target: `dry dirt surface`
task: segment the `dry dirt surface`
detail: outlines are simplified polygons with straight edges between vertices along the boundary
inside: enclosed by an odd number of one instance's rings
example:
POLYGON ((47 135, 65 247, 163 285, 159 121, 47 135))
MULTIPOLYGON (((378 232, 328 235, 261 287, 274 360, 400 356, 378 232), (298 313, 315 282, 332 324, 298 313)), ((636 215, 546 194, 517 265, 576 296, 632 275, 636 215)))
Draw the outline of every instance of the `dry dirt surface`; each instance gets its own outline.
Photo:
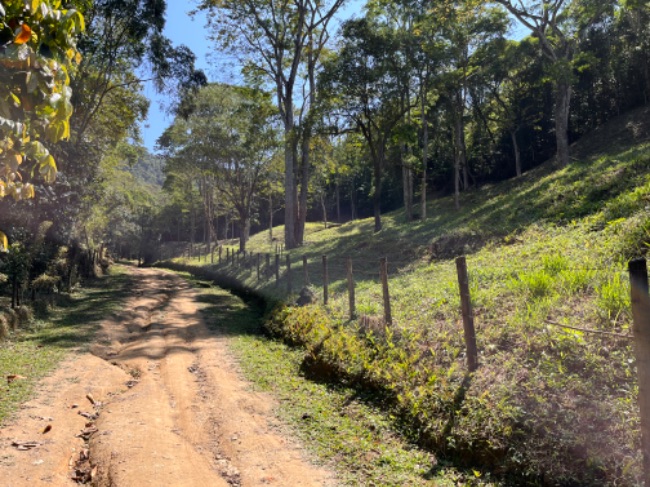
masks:
POLYGON ((78 483, 115 487, 168 486, 330 486, 336 483, 332 473, 309 463, 305 453, 295 441, 288 438, 273 413, 274 403, 270 396, 253 391, 239 373, 236 363, 227 348, 227 338, 208 331, 197 308, 196 295, 187 282, 175 275, 161 270, 133 269, 137 276, 137 285, 123 310, 104 322, 90 353, 80 353, 65 362, 42 385, 37 398, 24 405, 15 421, 0 431, 0 486, 66 486, 78 483))

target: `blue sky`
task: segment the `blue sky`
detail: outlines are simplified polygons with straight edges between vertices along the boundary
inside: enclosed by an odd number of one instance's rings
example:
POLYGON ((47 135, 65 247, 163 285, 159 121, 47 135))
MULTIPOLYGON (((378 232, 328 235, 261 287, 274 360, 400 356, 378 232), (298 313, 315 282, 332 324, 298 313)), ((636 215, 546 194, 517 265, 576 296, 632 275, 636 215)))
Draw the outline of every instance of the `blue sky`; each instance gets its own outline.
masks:
MULTIPOLYGON (((188 13, 193 7, 193 3, 175 0, 167 1, 165 35, 176 45, 184 44, 192 50, 197 58, 196 67, 204 70, 210 81, 233 82, 237 73, 236 67, 232 66, 228 59, 216 52, 214 45, 211 41, 207 39, 208 33, 205 28, 206 18, 204 13, 198 13, 193 19, 188 13)), ((141 128, 144 145, 153 152, 156 141, 162 133, 172 122, 172 118, 165 114, 160 106, 160 102, 165 100, 164 95, 157 94, 151 83, 146 83, 144 93, 151 101, 148 118, 141 128)), ((352 0, 339 16, 346 19, 359 12, 360 6, 364 3, 360 0, 352 0)))

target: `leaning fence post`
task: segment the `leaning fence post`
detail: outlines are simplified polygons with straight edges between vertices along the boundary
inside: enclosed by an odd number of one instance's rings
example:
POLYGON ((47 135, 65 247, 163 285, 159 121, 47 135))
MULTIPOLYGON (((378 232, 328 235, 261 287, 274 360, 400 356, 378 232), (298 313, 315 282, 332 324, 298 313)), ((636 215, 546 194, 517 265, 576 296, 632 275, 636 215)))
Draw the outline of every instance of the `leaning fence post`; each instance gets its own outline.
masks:
POLYGON ((304 285, 306 288, 309 284, 308 269, 308 261, 307 256, 303 255, 302 259, 303 265, 303 277, 304 285))
POLYGON ((380 270, 382 285, 382 289, 384 308, 384 320, 387 325, 392 325, 392 316, 388 283, 387 257, 386 259, 385 257, 380 259, 380 270))
POLYGON ((292 282, 291 267, 291 263, 290 256, 288 253, 286 256, 286 265, 287 271, 286 269, 287 275, 287 292, 290 294, 292 291, 292 282))
POLYGON ((353 276, 353 272, 352 261, 351 257, 348 257, 347 262, 347 277, 349 300, 349 314, 350 320, 354 319, 356 314, 355 307, 355 286, 353 276))
POLYGON ((467 351, 467 358, 468 370, 473 373, 478 367, 478 355, 473 312, 472 308, 466 260, 465 256, 461 256, 456 259, 457 272, 459 284, 461 303, 461 308, 463 323, 465 340, 467 351))
POLYGON ((328 272, 327 255, 323 255, 322 257, 323 273, 323 302, 326 306, 328 303, 328 272))
POLYGON ((275 258, 275 265, 276 287, 279 283, 280 277, 280 255, 276 253, 275 258))
POLYGON ((640 411, 641 437, 645 485, 650 485, 650 297, 648 293, 648 279, 647 264, 645 258, 640 258, 629 261, 628 266, 630 277, 631 303, 633 319, 633 333, 639 394, 638 399, 640 411))

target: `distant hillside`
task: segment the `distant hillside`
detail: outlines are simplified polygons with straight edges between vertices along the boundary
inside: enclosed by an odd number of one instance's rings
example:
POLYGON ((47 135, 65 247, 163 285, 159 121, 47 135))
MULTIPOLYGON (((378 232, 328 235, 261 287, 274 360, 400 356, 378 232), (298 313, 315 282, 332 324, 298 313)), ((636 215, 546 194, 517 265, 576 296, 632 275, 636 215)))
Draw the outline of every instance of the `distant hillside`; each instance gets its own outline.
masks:
POLYGON ((140 158, 136 164, 129 170, 135 177, 148 184, 160 187, 163 185, 165 178, 162 168, 163 168, 163 159, 155 155, 149 154, 141 158, 140 158))

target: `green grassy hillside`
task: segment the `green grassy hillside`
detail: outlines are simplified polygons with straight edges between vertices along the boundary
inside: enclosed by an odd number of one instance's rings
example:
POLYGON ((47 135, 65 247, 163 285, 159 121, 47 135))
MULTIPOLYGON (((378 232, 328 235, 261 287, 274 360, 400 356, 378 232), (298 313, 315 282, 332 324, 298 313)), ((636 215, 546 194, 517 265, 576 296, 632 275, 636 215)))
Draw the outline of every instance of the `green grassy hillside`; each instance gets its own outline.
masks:
MULTIPOLYGON (((628 258, 645 252, 650 236, 650 109, 645 108, 622 117, 581 140, 573 149, 577 160, 567 168, 558 169, 550 162, 516 179, 463 194, 461 211, 455 210, 451 197, 429 202, 427 221, 406 222, 402 211, 384 215, 384 230, 374 234, 372 220, 361 220, 326 229, 320 224, 310 224, 305 246, 291 253, 293 290, 303 287, 302 257, 307 255, 310 287, 322 300, 322 255, 329 256, 330 304, 284 308, 276 313, 268 327, 286 340, 306 347, 305 373, 338 378, 361 387, 370 387, 391 401, 405 430, 437 454, 476 469, 478 480, 484 470, 514 484, 579 485, 639 485, 641 470, 636 375, 630 332, 629 287, 625 265, 628 258), (467 255, 472 299, 475 310, 480 367, 475 374, 467 375, 454 256, 467 255), (378 259, 387 256, 394 324, 383 324, 378 259), (344 263, 349 256, 354 262, 358 318, 349 321, 344 263), (589 333, 574 328, 604 332, 589 333)), ((292 301, 286 294, 286 271, 277 285, 273 271, 262 264, 262 276, 258 280, 254 256, 238 267, 222 263, 216 269, 271 297, 292 301)), ((256 253, 274 252, 277 242, 269 242, 267 232, 252 236, 248 249, 256 253)))

